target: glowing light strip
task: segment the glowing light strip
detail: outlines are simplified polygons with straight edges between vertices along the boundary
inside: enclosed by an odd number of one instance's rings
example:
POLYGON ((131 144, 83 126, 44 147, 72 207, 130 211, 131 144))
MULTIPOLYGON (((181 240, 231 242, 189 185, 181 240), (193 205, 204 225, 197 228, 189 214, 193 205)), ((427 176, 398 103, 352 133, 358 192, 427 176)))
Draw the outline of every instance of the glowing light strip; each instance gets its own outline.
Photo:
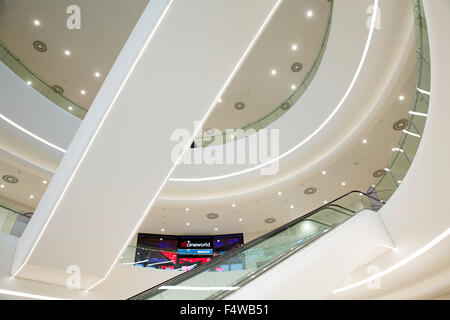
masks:
POLYGON ((342 287, 337 289, 333 291, 333 295, 344 291, 349 290, 367 283, 384 276, 398 269, 426 252, 443 240, 450 234, 450 228, 449 228, 431 241, 407 257, 392 266, 381 272, 369 277, 364 280, 342 287))
POLYGON ((425 117, 429 117, 428 116, 427 114, 413 111, 409 111, 409 114, 414 115, 425 117))
POLYGON ((41 142, 63 153, 66 153, 66 150, 44 139, 33 133, 21 126, 11 120, 5 116, 1 114, 0 113, 0 118, 4 120, 6 122, 13 126, 24 133, 41 142))
POLYGON ((241 287, 201 287, 183 286, 163 286, 157 289, 162 290, 182 290, 201 291, 234 291, 240 288, 241 287))
POLYGON ((417 90, 418 91, 423 94, 429 95, 430 97, 431 93, 431 92, 423 90, 424 89, 416 88, 417 90))
POLYGON ((0 294, 15 296, 25 298, 35 299, 44 300, 63 300, 65 299, 60 298, 38 295, 27 293, 15 291, 0 289, 0 294))
POLYGON ((403 132, 406 134, 416 137, 421 138, 421 136, 419 134, 413 133, 404 129, 403 132))
MULTIPOLYGON (((222 88, 212 102, 207 112, 204 116, 199 125, 194 131, 193 135, 189 143, 185 147, 182 153, 181 153, 169 172, 142 215, 136 226, 125 243, 123 247, 110 267, 104 277, 85 290, 86 292, 95 287, 105 280, 109 275, 114 267, 117 263, 141 225, 146 217, 147 214, 153 205, 161 191, 178 164, 181 160, 185 152, 189 149, 191 144, 216 106, 218 100, 222 95, 237 72, 264 29, 283 0, 278 0, 266 18, 235 67, 225 82, 222 88)), ((158 27, 160 23, 174 0, 171 0, 157 24, 158 27)), ((143 49, 144 50, 157 27, 156 26, 153 32, 143 49)), ((139 60, 142 51, 137 60, 139 60)), ((134 69, 135 65, 130 72, 134 69)))
POLYGON ((374 0, 373 8, 374 8, 372 17, 371 24, 368 36, 362 56, 359 64, 354 76, 347 90, 342 98, 336 107, 333 111, 323 123, 312 133, 306 138, 298 144, 292 148, 281 155, 262 164, 250 168, 235 172, 223 175, 206 177, 200 178, 172 178, 168 181, 185 182, 193 182, 210 181, 223 179, 247 173, 264 167, 285 157, 299 148, 310 140, 323 129, 334 116, 341 107, 347 98, 354 86, 365 61, 372 37, 375 25, 376 18, 378 11, 378 0, 374 0))
MULTIPOLYGON (((110 105, 103 116, 99 124, 87 146, 62 192, 61 193, 46 222, 23 263, 18 269, 12 276, 14 279, 20 271, 21 271, 28 261, 42 236, 60 203, 77 172, 81 164, 89 150, 105 120, 109 114, 112 108, 128 80, 131 74, 134 70, 137 64, 144 52, 147 46, 155 33, 170 7, 170 6, 174 0, 170 0, 169 4, 167 6, 160 17, 148 38, 144 44, 132 66, 126 76, 124 80, 116 93, 110 105)), ((112 266, 108 271, 107 275, 109 274, 112 268, 112 266)), ((94 286, 104 280, 104 278, 94 285, 94 286)), ((120 254, 116 259, 116 261, 120 258, 120 254)))

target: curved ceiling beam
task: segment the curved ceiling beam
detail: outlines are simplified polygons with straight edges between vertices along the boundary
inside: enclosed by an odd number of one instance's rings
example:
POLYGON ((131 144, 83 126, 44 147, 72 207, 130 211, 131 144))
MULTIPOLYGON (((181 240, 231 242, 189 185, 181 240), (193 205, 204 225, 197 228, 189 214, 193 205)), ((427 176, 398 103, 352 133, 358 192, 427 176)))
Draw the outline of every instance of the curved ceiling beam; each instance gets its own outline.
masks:
POLYGON ((169 181, 180 182, 198 182, 211 181, 225 179, 251 172, 267 166, 284 158, 308 142, 322 130, 336 114, 346 100, 353 88, 364 64, 371 42, 376 23, 376 20, 378 12, 378 0, 374 0, 373 7, 374 8, 371 21, 369 33, 360 62, 351 82, 345 93, 338 104, 333 111, 319 127, 303 140, 295 146, 281 155, 264 163, 255 166, 250 168, 226 174, 214 176, 198 178, 170 178, 169 181))

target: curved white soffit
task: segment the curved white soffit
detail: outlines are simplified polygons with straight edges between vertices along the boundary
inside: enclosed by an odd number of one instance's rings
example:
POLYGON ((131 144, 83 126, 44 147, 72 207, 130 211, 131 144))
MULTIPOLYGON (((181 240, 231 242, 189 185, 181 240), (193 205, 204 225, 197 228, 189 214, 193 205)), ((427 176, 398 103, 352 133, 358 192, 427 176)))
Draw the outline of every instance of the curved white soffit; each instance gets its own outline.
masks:
POLYGON ((359 64, 354 76, 346 92, 334 110, 318 128, 302 141, 292 148, 276 158, 250 168, 223 175, 198 178, 170 178, 169 181, 180 182, 197 182, 219 180, 228 178, 240 175, 262 168, 287 156, 299 148, 310 140, 322 130, 334 116, 338 111, 346 100, 353 88, 364 64, 371 42, 378 12, 378 0, 374 0, 373 7, 374 8, 369 32, 363 53, 359 64))
POLYGON ((396 270, 417 258, 432 248, 447 237, 450 233, 450 228, 447 228, 445 231, 419 249, 397 263, 388 268, 383 271, 378 273, 363 280, 357 282, 337 289, 332 292, 332 294, 335 294, 352 289, 382 277, 396 270))
POLYGON ((66 150, 44 139, 24 128, 2 114, 0 114, 0 118, 2 119, 9 124, 13 126, 24 133, 41 142, 63 153, 66 153, 66 150))

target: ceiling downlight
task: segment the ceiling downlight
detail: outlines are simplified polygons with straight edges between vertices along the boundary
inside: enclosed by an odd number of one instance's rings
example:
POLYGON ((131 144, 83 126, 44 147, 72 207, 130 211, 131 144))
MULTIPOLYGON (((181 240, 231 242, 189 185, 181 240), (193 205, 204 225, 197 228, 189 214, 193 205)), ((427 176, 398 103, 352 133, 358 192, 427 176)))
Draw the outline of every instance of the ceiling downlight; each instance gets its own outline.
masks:
POLYGON ((273 218, 269 218, 265 219, 265 223, 267 224, 271 224, 277 221, 276 220, 276 219, 272 217, 273 218))
POLYGON ((244 109, 246 106, 244 102, 236 102, 234 106, 236 110, 240 110, 239 111, 244 109))
POLYGON ((19 182, 19 179, 17 177, 10 175, 3 175, 2 178, 4 181, 11 184, 15 184, 19 182))
POLYGON ((212 219, 213 220, 218 218, 220 216, 216 213, 210 213, 205 216, 209 219, 212 219))
POLYGON ((317 189, 314 187, 309 187, 304 190, 304 194, 309 195, 313 194, 317 192, 317 189))
POLYGON ((42 53, 47 51, 47 46, 43 41, 37 40, 33 42, 33 46, 36 51, 37 49, 37 51, 42 53))
POLYGON ((383 176, 385 172, 385 169, 379 169, 375 171, 372 174, 372 176, 377 178, 383 176))
POLYGON ((396 121, 393 125, 393 129, 397 131, 400 131, 404 129, 408 126, 409 122, 407 119, 403 119, 396 121))
POLYGON ((291 69, 291 71, 296 72, 300 72, 302 70, 303 66, 300 62, 295 62, 297 63, 292 64, 291 69))

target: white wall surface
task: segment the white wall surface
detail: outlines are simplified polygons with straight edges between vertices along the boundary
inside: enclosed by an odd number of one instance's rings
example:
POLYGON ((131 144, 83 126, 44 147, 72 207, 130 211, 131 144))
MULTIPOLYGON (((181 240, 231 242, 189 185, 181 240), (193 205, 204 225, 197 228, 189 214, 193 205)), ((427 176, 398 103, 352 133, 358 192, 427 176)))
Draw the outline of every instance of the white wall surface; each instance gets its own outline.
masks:
MULTIPOLYGON (((428 118, 419 148, 411 167, 398 189, 384 207, 379 212, 390 233, 397 249, 374 261, 382 270, 386 270, 413 255, 450 228, 450 202, 448 201, 450 174, 450 150, 448 124, 450 117, 450 98, 449 83, 450 65, 447 60, 450 55, 450 39, 447 34, 450 29, 450 2, 446 0, 425 0, 424 5, 428 28, 431 54, 431 93, 428 118)), ((364 285, 330 296, 331 299, 376 298, 391 298, 400 299, 431 298, 436 294, 443 295, 445 291, 450 292, 450 241, 448 237, 422 255, 381 278, 381 288, 377 290, 370 290, 364 285)), ((340 287, 366 279, 368 275, 359 271, 351 275, 340 287)))
MULTIPOLYGON (((81 124, 81 120, 60 108, 29 86, 2 63, 0 63, 0 114, 34 134, 51 143, 63 149, 67 149, 73 137, 81 124)), ((64 154, 33 138, 11 125, 11 124, 0 118, 0 149, 4 152, 8 153, 26 161, 32 166, 37 167, 47 173, 53 173, 56 169, 64 154)))
POLYGON ((333 291, 335 287, 355 269, 370 262, 374 254, 380 255, 390 250, 380 246, 380 244, 391 246, 392 242, 377 213, 367 210, 363 210, 357 215, 311 244, 275 266, 226 298, 231 299, 324 299, 333 291))
POLYGON ((102 280, 109 272, 122 250, 134 235, 141 220, 149 210, 163 183, 172 168, 170 135, 175 129, 191 127, 194 120, 203 118, 213 104, 253 39, 276 4, 276 0, 222 0, 218 1, 200 0, 193 1, 174 0, 156 32, 125 83, 125 77, 140 50, 166 5, 166 0, 150 2, 121 53, 70 146, 68 151, 35 212, 34 216, 17 246, 12 272, 23 278, 64 285, 67 278, 66 269, 69 265, 79 265, 82 273, 82 288, 88 288, 102 280))

